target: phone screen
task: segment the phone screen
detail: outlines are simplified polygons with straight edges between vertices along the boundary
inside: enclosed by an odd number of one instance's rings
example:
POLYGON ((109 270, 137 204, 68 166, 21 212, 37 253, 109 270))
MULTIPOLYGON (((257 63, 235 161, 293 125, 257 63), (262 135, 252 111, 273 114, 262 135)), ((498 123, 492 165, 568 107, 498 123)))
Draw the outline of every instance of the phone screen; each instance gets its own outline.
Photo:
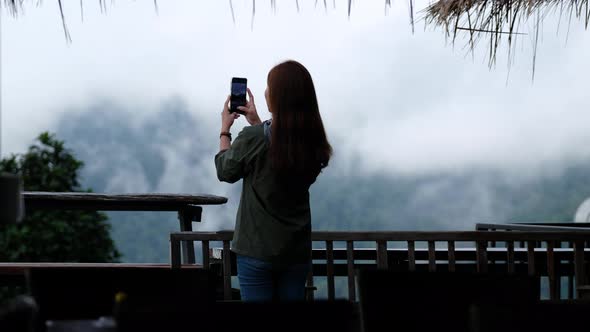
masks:
POLYGON ((234 112, 243 113, 236 108, 239 106, 246 106, 247 80, 244 78, 232 78, 231 91, 230 112, 234 112))

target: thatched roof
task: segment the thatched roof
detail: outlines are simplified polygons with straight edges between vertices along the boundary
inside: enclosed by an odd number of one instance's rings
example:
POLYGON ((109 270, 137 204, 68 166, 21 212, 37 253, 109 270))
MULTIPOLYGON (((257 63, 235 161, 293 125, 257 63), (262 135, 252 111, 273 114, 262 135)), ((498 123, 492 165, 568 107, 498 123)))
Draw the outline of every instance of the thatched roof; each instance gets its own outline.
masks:
MULTIPOLYGON (((532 19, 535 23, 533 29, 534 39, 533 78, 534 76, 534 65, 540 26, 547 15, 554 14, 567 18, 568 27, 574 17, 582 21, 587 30, 590 20, 589 0, 437 0, 426 8, 419 11, 427 25, 442 27, 454 43, 457 37, 464 33, 469 37, 469 48, 473 51, 476 45, 483 39, 489 47, 489 66, 495 65, 498 48, 504 38, 508 45, 508 56, 509 62, 515 38, 526 33, 518 30, 524 23, 532 19)), ((0 0, 0 8, 3 2, 5 7, 15 16, 19 13, 25 3, 37 4, 43 0, 0 0)), ((63 11, 62 0, 55 0, 59 5, 60 13, 66 40, 71 41, 63 11)), ((415 0, 408 0, 410 8, 410 20, 413 32, 414 22, 415 0)), ((107 12, 107 0, 93 0, 98 2, 102 11, 107 12)), ((256 0, 252 0, 252 18, 255 14, 256 0)), ((351 16, 352 0, 348 0, 348 15, 351 16)), ((228 0, 232 18, 234 18, 232 0, 228 0)), ((83 0, 79 1, 82 18, 83 16, 83 0)), ((391 6, 391 0, 384 0, 386 8, 391 6)), ((158 0, 153 0, 154 9, 158 10, 158 0)), ((276 8, 276 0, 270 0, 271 7, 276 8)), ((328 7, 327 0, 323 0, 323 6, 328 7)), ((295 1, 299 11, 299 0, 295 1)))
POLYGON ((560 23, 562 17, 567 17, 568 30, 573 17, 581 20, 587 30, 590 19, 590 12, 587 0, 439 0, 428 7, 425 11, 425 19, 427 24, 432 24, 444 27, 446 34, 454 39, 461 33, 468 33, 470 50, 474 49, 476 44, 482 39, 486 39, 489 46, 489 65, 494 66, 498 48, 503 38, 508 42, 508 53, 509 61, 515 38, 519 35, 526 34, 518 30, 524 23, 530 20, 534 20, 533 37, 533 77, 534 79, 535 60, 540 28, 544 19, 551 14, 559 15, 560 23))

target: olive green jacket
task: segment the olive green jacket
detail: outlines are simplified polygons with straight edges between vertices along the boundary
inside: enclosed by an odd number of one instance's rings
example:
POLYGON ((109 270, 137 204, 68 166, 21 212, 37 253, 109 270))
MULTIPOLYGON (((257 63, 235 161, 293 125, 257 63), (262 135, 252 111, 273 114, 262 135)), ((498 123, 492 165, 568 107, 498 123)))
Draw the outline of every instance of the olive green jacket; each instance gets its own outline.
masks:
POLYGON ((285 186, 273 171, 268 153, 270 138, 270 121, 263 124, 245 127, 238 135, 229 149, 219 152, 215 157, 218 180, 230 183, 243 179, 241 196, 236 219, 235 231, 232 243, 232 249, 235 253, 279 264, 308 263, 311 257, 311 216, 309 200, 309 185, 297 188, 285 186))

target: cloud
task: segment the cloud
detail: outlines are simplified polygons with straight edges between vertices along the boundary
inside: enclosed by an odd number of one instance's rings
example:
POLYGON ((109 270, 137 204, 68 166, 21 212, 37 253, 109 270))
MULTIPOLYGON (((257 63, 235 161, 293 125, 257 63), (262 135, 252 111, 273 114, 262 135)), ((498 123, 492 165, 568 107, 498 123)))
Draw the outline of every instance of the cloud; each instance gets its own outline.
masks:
MULTIPOLYGON (((263 119, 269 117, 263 96, 268 69, 284 59, 300 60, 313 76, 325 125, 336 154, 312 190, 315 229, 472 229, 474 222, 536 221, 545 217, 563 221, 589 193, 584 165, 589 159, 587 124, 590 118, 586 79, 590 70, 590 34, 573 20, 566 45, 564 28, 556 35, 556 19, 548 17, 537 56, 536 79, 531 83, 531 36, 518 39, 515 61, 508 72, 505 52, 500 51, 497 67, 488 70, 485 44, 477 48, 473 57, 464 47, 465 39, 451 46, 440 29, 418 25, 412 35, 405 2, 394 3, 387 16, 381 1, 355 2, 351 17, 347 18, 346 1, 338 1, 335 9, 314 8, 313 1, 300 1, 301 10, 298 14, 294 2, 278 2, 276 15, 268 5, 258 5, 252 26, 250 1, 234 1, 235 24, 226 1, 161 1, 157 15, 151 2, 115 1, 104 16, 96 3, 85 4, 85 18, 81 23, 78 3, 67 3, 65 10, 73 44, 65 43, 56 2, 45 2, 40 6, 30 6, 17 20, 2 13, 2 155, 23 151, 42 130, 56 131, 85 163, 83 182, 99 192, 148 192, 207 193, 230 197, 227 205, 205 208, 200 230, 232 229, 239 198, 240 186, 217 182, 212 158, 218 147, 219 114, 233 75, 247 77, 263 119)), ((111 220, 122 218, 130 222, 114 222, 114 236, 132 261, 165 261, 168 253, 166 232, 179 229, 174 215, 150 213, 125 217, 113 213, 111 220), (136 243, 150 243, 149 249, 136 243), (125 237, 134 233, 134 242, 125 237)), ((242 118, 232 130, 236 134, 245 124, 242 118)))
MULTIPOLYGON (((356 159, 338 155, 319 177, 311 189, 312 226, 317 230, 472 230, 477 222, 568 221, 572 219, 576 208, 590 193, 590 177, 586 162, 570 163, 558 172, 541 174, 527 177, 511 175, 503 171, 486 168, 449 172, 441 168, 438 172, 401 174, 385 170, 362 172, 356 159), (353 166, 347 169, 342 166, 348 162, 353 166)), ((217 127, 208 125, 198 116, 190 112, 191 107, 180 97, 171 97, 159 104, 157 111, 138 119, 134 115, 139 111, 116 101, 99 100, 79 110, 72 108, 59 119, 57 137, 64 140, 77 158, 86 161, 80 177, 83 187, 91 187, 95 192, 118 193, 164 193, 213 194, 228 197, 229 203, 219 206, 204 206, 202 223, 193 225, 196 230, 217 230, 233 228, 241 190, 241 184, 220 183, 216 178, 213 157, 218 150, 217 127)), ((176 213, 117 213, 108 213, 113 226, 112 236, 125 255, 125 261, 144 262, 165 262, 168 258, 168 240, 166 234, 179 229, 176 213)), ((343 146, 338 139, 331 141, 336 146, 343 146)))
MULTIPOLYGON (((268 5, 258 5, 252 26, 250 2, 234 2, 235 24, 227 2, 207 2, 182 1, 160 4, 157 15, 151 3, 117 1, 104 16, 95 4, 86 6, 84 22, 79 21, 79 4, 66 6, 66 16, 73 39, 72 45, 65 43, 55 2, 48 2, 38 7, 30 6, 24 15, 16 19, 3 16, 2 101, 3 110, 2 137, 3 153, 22 151, 39 131, 57 127, 57 119, 71 108, 82 109, 98 98, 117 100, 134 110, 132 122, 138 121, 158 111, 157 104, 174 94, 185 100, 192 113, 210 126, 215 126, 232 76, 246 76, 255 94, 261 116, 268 117, 263 95, 268 70, 283 59, 295 58, 305 64, 314 77, 322 114, 330 137, 340 143, 335 148, 338 164, 332 164, 343 171, 386 172, 408 174, 486 168, 529 173, 533 170, 555 169, 571 160, 580 160, 588 156, 585 145, 589 138, 584 126, 590 119, 585 83, 590 64, 586 60, 590 54, 590 35, 574 20, 566 44, 563 30, 555 36, 557 18, 548 18, 538 53, 536 80, 531 84, 531 58, 530 35, 518 40, 516 59, 508 76, 505 53, 500 52, 497 68, 488 70, 485 45, 477 48, 474 58, 462 47, 467 40, 459 40, 453 49, 445 40, 442 29, 420 29, 422 22, 417 23, 416 33, 412 35, 405 3, 395 4, 386 16, 382 1, 355 3, 350 19, 346 12, 346 2, 339 2, 327 10, 302 1, 299 14, 293 3, 278 3, 276 15, 268 5)), ((416 8, 422 8, 427 2, 419 2, 416 8)))

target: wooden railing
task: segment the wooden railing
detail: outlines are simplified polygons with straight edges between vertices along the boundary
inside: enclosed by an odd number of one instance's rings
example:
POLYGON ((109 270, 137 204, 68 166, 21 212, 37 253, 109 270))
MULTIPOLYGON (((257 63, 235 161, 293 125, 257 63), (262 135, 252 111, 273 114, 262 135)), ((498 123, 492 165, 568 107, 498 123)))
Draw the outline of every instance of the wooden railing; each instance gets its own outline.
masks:
MULTIPOLYGON (((541 223, 533 222, 520 223, 504 223, 500 224, 494 223, 478 223, 475 228, 479 231, 496 231, 500 232, 505 231, 525 231, 529 232, 534 231, 579 232, 590 232, 590 223, 558 222, 545 222, 541 223)), ((574 288, 573 273, 565 276, 567 280, 566 281, 567 293, 566 298, 571 299, 574 297, 574 288)), ((573 248, 573 243, 571 242, 557 242, 557 248, 573 248)), ((555 296, 559 297, 561 290, 561 282, 556 283, 555 296)), ((518 247, 524 248, 528 245, 523 241, 514 243, 518 247)), ((579 293, 582 290, 588 294, 589 286, 584 286, 578 288, 579 293)), ((493 241, 488 244, 492 247, 497 247, 496 243, 493 241)), ((570 264, 572 263, 571 259, 565 259, 566 264, 570 264)), ((590 243, 588 240, 585 244, 586 248, 590 247, 590 243)), ((537 247, 543 244, 537 243, 537 247)))
MULTIPOLYGON (((590 232, 485 232, 481 231, 457 232, 322 232, 312 232, 312 241, 325 243, 325 248, 312 250, 312 256, 314 261, 308 281, 308 287, 313 287, 313 276, 325 276, 327 280, 328 299, 335 299, 335 276, 342 275, 348 277, 348 298, 355 301, 355 269, 364 266, 375 266, 382 269, 390 267, 405 268, 410 271, 424 270, 431 271, 463 271, 521 273, 537 276, 547 276, 549 280, 550 294, 551 299, 560 299, 560 276, 572 274, 577 290, 583 289, 588 283, 587 273, 588 249, 585 245, 590 239, 590 232), (373 242, 376 248, 355 248, 356 242, 373 242), (573 248, 561 248, 562 242, 573 243, 573 248), (345 248, 334 248, 335 242, 345 242, 345 248), (504 243, 504 247, 491 247, 488 243, 504 243), (526 248, 515 247, 515 243, 526 242, 526 248), (426 244, 425 248, 418 248, 416 244, 426 244), (345 260, 344 264, 335 261, 345 260), (323 261, 318 265, 317 260, 323 261)), ((225 299, 231 299, 231 277, 236 274, 234 258, 230 250, 230 242, 233 236, 232 230, 219 232, 178 232, 170 234, 171 250, 171 268, 180 268, 180 247, 182 241, 198 241, 202 243, 203 266, 207 269, 218 260, 222 265, 225 299), (222 241, 222 249, 209 249, 212 241, 222 241)))
POLYGON ((553 231, 584 232, 590 232, 590 224, 574 223, 511 223, 505 224, 483 223, 478 223, 476 226, 476 230, 483 231, 553 231))

